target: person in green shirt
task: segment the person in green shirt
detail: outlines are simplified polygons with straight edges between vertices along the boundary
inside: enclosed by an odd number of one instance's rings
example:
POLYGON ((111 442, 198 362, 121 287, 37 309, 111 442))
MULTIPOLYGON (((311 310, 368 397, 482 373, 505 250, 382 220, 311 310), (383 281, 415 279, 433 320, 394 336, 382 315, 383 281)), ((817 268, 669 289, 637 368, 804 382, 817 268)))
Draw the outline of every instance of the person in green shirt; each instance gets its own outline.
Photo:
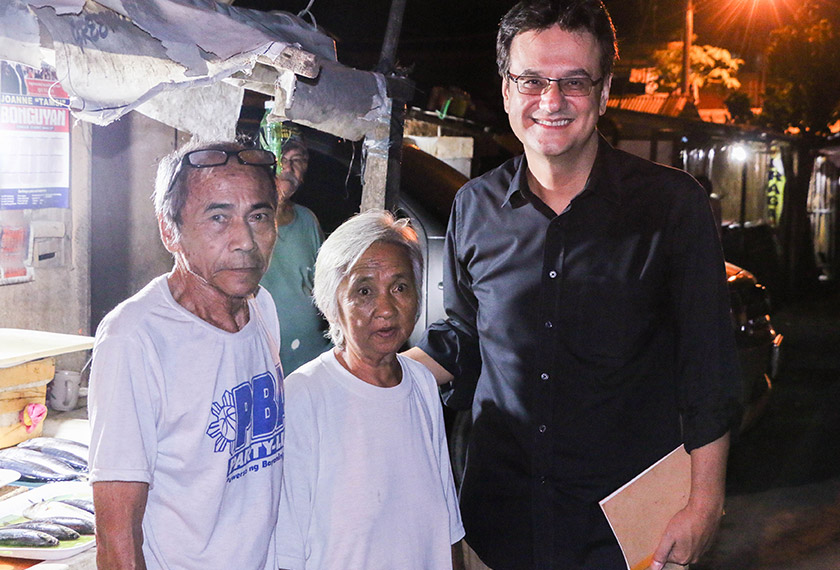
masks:
POLYGON ((300 186, 308 166, 308 150, 301 138, 293 137, 284 143, 280 163, 281 167, 276 179, 278 194, 277 221, 277 238, 271 263, 261 282, 274 298, 280 323, 281 335, 280 356, 285 376, 304 364, 329 348, 331 344, 324 335, 326 324, 312 301, 313 272, 316 256, 324 237, 318 221, 313 212, 305 207, 292 202, 291 198, 300 186))

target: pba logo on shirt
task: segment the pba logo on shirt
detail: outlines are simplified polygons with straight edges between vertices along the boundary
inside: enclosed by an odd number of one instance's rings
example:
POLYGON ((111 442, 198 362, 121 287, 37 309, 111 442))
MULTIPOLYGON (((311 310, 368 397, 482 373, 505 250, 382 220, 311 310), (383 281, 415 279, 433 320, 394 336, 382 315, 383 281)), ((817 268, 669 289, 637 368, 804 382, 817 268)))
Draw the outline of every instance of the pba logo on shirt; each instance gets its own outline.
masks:
POLYGON ((228 450, 231 456, 228 462, 227 476, 229 481, 274 464, 283 458, 284 408, 282 389, 278 389, 278 383, 271 373, 267 372, 256 376, 224 393, 221 402, 214 402, 211 409, 213 417, 206 431, 207 435, 215 440, 215 452, 220 453, 228 450))

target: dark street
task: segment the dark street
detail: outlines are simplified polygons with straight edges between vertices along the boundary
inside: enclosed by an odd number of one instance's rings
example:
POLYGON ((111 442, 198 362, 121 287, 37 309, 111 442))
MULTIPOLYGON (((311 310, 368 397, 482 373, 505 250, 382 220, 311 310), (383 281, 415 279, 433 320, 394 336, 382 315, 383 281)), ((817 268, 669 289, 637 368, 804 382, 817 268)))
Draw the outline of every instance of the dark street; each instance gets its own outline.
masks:
POLYGON ((840 291, 836 285, 824 286, 804 300, 790 303, 773 315, 774 326, 785 336, 782 368, 774 385, 773 395, 764 417, 733 446, 730 456, 726 513, 716 543, 701 563, 693 567, 698 570, 816 570, 840 568, 840 445, 836 442, 840 436, 840 291))

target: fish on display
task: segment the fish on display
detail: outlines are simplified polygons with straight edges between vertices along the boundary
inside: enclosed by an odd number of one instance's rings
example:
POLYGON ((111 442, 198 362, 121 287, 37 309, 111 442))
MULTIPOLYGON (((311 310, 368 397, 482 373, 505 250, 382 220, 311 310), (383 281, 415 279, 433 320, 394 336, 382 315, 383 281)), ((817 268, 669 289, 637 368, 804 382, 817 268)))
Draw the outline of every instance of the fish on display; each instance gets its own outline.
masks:
POLYGON ((70 528, 81 535, 91 535, 95 534, 95 525, 92 520, 70 517, 55 516, 55 517, 36 519, 40 521, 56 524, 70 528))
POLYGON ((50 535, 60 540, 75 540, 79 538, 80 534, 71 528, 62 525, 41 520, 30 520, 28 521, 11 524, 0 527, 0 530, 15 529, 26 529, 39 531, 50 535))
POLYGON ((65 481, 81 479, 84 475, 54 457, 33 449, 28 449, 17 447, 12 447, 0 450, 0 468, 10 469, 19 472, 23 481, 38 482, 65 481))
POLYGON ((81 534, 94 534, 95 530, 95 517, 90 513, 84 510, 59 501, 48 500, 35 503, 26 508, 22 513, 24 517, 34 520, 41 520, 66 526, 81 534))
POLYGON ((94 522, 95 518, 90 512, 57 500, 47 500, 30 504, 22 513, 24 517, 35 520, 51 519, 57 517, 66 517, 79 519, 94 522))
POLYGON ((82 443, 71 440, 61 438, 41 437, 36 437, 19 443, 17 447, 36 450, 56 458, 66 463, 78 471, 88 471, 88 465, 89 447, 82 443))
POLYGON ((46 533, 35 530, 27 529, 16 529, 0 528, 0 546, 11 547, 46 547, 59 545, 59 539, 46 533))
POLYGON ((70 505, 88 512, 91 514, 95 514, 94 504, 92 500, 85 499, 79 498, 66 498, 64 499, 55 499, 56 501, 70 505))

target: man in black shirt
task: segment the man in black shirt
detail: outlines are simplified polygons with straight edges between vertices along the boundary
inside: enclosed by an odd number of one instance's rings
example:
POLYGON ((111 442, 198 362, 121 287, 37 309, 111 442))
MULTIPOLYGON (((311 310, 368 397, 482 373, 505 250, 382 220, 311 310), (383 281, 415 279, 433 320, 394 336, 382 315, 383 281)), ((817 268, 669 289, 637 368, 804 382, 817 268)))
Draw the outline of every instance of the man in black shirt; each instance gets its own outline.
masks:
POLYGON ((456 196, 447 233, 444 291, 448 318, 431 326, 419 346, 408 352, 433 370, 440 384, 454 380, 455 391, 475 386, 472 413, 474 422, 460 495, 467 541, 485 564, 496 570, 525 568, 615 570, 627 568, 597 502, 682 442, 691 454, 692 484, 689 505, 672 519, 655 554, 653 568, 695 562, 709 544, 722 515, 729 430, 737 415, 736 390, 738 371, 722 252, 706 193, 688 174, 640 159, 611 147, 595 130, 599 116, 605 111, 616 53, 615 34, 609 15, 600 0, 527 0, 514 7, 501 21, 496 47, 504 101, 512 129, 523 144, 525 154, 468 183, 456 196))

